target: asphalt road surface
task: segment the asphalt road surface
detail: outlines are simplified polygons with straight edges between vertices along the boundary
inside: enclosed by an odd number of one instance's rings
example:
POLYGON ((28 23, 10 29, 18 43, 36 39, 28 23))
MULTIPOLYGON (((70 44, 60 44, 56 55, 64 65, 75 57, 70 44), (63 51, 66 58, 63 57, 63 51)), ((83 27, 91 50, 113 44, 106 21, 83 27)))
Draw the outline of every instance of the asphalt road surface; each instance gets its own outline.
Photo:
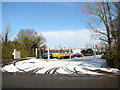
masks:
POLYGON ((86 76, 88 75, 84 76, 75 77, 77 76, 58 75, 52 75, 46 74, 42 75, 38 75, 27 73, 9 73, 5 72, 3 73, 2 74, 2 88, 119 88, 119 83, 118 76, 86 76))

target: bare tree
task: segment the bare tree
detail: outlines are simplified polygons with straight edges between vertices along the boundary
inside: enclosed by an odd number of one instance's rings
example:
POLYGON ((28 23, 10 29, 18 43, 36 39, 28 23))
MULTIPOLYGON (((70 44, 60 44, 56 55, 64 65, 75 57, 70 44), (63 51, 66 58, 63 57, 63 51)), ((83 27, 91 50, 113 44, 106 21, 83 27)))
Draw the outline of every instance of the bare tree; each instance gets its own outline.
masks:
POLYGON ((6 27, 4 32, 2 32, 1 36, 0 34, 1 41, 5 42, 6 43, 9 41, 11 33, 10 35, 10 33, 11 29, 9 23, 6 27))
POLYGON ((1 46, 2 52, 2 61, 7 60, 8 60, 12 59, 13 45, 11 40, 10 42, 11 32, 10 34, 11 29, 9 24, 8 24, 5 29, 4 32, 3 31, 1 37, 2 41, 1 39, 2 46, 1 44, 2 48, 1 46))
POLYGON ((116 3, 108 2, 96 2, 92 3, 87 3, 86 6, 85 11, 86 9, 85 13, 86 12, 90 18, 95 19, 91 21, 88 23, 88 24, 90 28, 93 32, 95 32, 96 37, 101 40, 107 42, 109 46, 109 51, 111 48, 112 38, 111 31, 116 32, 113 30, 115 30, 113 26, 114 24, 113 20, 117 17, 118 13, 118 8, 116 7, 118 7, 116 3))

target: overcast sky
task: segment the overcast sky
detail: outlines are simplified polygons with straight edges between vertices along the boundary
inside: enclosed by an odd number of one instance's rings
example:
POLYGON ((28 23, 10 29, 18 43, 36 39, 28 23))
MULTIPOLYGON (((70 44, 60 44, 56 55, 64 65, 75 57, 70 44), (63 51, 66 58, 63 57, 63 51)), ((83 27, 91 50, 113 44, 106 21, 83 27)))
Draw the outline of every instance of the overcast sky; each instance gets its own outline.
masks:
POLYGON ((81 4, 84 6, 84 3, 75 3, 71 2, 67 3, 57 2, 58 3, 48 2, 26 2, 3 2, 2 7, 2 25, 3 31, 9 23, 12 31, 10 32, 14 35, 9 39, 13 40, 16 36, 18 33, 20 29, 33 29, 37 32, 42 33, 43 35, 47 40, 47 46, 51 48, 53 48, 61 44, 61 46, 66 47, 74 47, 85 46, 87 42, 88 43, 95 44, 96 41, 91 40, 90 36, 90 32, 86 25, 87 23, 87 18, 81 10, 82 7, 81 4))

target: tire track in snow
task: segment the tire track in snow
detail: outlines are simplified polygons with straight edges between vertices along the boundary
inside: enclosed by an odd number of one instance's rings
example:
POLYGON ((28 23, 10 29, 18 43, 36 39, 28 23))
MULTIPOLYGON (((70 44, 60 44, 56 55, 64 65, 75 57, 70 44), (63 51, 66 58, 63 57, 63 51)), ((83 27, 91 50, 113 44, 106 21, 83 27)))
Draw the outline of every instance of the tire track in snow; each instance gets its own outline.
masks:
POLYGON ((18 70, 23 72, 26 73, 35 73, 40 70, 44 68, 43 67, 39 67, 28 71, 25 71, 25 70, 35 67, 35 66, 23 69, 18 68, 16 65, 17 62, 13 62, 13 64, 18 70))
POLYGON ((27 71, 21 69, 16 66, 17 61, 12 63, 14 64, 13 65, 20 71, 21 71, 25 73, 27 73, 27 71))
POLYGON ((97 69, 93 70, 86 68, 82 68, 85 70, 86 70, 98 73, 106 74, 109 75, 114 74, 116 73, 108 72, 103 70, 97 69))
POLYGON ((60 73, 56 72, 60 67, 58 67, 54 69, 53 74, 58 74, 60 73))
POLYGON ((82 72, 76 70, 76 67, 74 67, 74 70, 77 75, 81 76, 86 75, 91 75, 89 74, 85 74, 82 72))
POLYGON ((81 73, 82 75, 82 72, 76 70, 76 67, 74 67, 74 69, 72 70, 74 70, 76 74, 80 74, 81 73))
POLYGON ((72 74, 74 73, 75 72, 67 68, 67 65, 70 65, 68 64, 64 65, 62 68, 62 69, 67 72, 71 74, 72 74))
POLYGON ((46 71, 45 74, 50 74, 51 71, 53 71, 52 74, 55 74, 57 69, 59 69, 59 67, 56 67, 52 68, 46 71))
POLYGON ((28 73, 35 73, 40 70, 44 68, 42 67, 43 68, 39 67, 35 69, 33 69, 27 72, 28 73))

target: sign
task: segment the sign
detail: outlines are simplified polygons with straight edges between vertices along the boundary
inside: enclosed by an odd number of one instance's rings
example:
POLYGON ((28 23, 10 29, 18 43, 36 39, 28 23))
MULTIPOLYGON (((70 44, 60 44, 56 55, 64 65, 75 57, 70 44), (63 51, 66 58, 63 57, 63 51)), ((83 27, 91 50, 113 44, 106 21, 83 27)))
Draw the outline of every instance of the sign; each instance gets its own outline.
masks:
POLYGON ((95 44, 95 48, 98 48, 97 44, 96 46, 95 44))
POLYGON ((46 52, 48 49, 49 48, 45 48, 46 52))
POLYGON ((14 55, 14 59, 20 59, 20 51, 16 51, 16 49, 13 50, 15 51, 11 54, 14 55))

